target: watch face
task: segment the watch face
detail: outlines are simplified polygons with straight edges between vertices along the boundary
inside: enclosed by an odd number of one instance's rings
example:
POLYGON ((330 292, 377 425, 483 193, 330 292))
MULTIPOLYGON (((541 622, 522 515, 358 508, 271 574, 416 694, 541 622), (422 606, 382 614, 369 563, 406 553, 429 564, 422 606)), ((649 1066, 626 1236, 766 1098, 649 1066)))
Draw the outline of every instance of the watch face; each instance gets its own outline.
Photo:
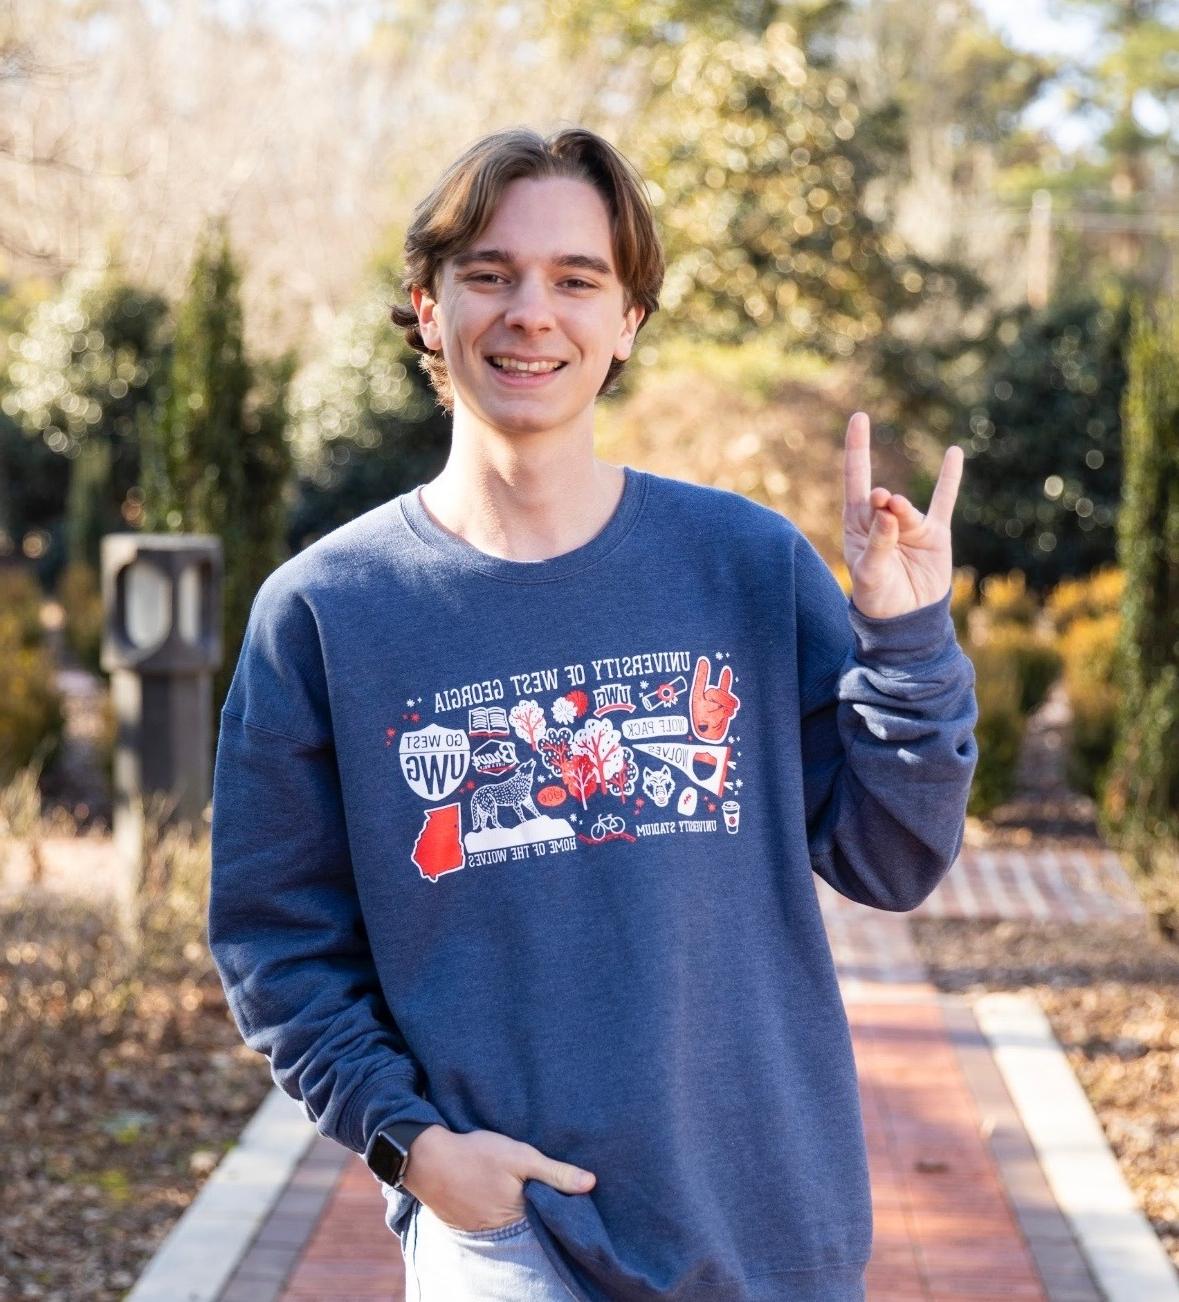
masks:
POLYGON ((375 1139, 369 1164, 371 1170, 386 1184, 393 1185, 400 1176, 405 1160, 405 1155, 384 1132, 380 1132, 375 1139))

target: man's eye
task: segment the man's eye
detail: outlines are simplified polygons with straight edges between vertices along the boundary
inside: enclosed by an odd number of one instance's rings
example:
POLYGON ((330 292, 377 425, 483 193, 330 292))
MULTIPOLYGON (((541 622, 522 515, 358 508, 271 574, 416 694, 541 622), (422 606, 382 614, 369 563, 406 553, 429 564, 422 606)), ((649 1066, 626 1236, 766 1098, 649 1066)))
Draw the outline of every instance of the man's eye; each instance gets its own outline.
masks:
POLYGON ((596 286, 590 282, 585 281, 578 278, 568 278, 565 283, 587 288, 595 288, 596 286))
POLYGON ((499 278, 496 273, 475 273, 466 279, 473 281, 488 280, 492 278, 499 278))

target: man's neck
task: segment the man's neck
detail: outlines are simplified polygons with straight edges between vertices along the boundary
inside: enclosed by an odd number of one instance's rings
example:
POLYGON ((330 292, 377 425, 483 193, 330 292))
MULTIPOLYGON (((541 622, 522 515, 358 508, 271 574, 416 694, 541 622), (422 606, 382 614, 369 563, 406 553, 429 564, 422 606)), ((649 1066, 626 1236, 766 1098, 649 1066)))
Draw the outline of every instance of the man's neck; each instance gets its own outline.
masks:
POLYGON ((513 448, 455 447, 440 475, 422 486, 421 501, 438 524, 487 554, 515 561, 538 561, 565 554, 593 539, 611 518, 621 498, 625 477, 622 467, 598 460, 590 447, 582 443, 568 447, 531 448, 525 456, 513 448))

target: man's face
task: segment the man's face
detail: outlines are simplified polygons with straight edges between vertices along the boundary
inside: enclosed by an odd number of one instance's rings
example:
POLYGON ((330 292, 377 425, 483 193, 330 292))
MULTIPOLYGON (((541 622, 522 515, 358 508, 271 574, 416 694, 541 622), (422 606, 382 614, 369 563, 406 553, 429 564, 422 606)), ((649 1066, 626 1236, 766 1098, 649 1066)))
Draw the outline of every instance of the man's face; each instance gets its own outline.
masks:
POLYGON ((507 432, 528 433, 592 423, 592 405, 613 358, 628 358, 643 311, 639 306, 624 312, 624 290, 616 274, 607 206, 595 188, 584 181, 567 178, 520 178, 507 184, 491 220, 469 248, 443 261, 437 302, 415 286, 411 295, 426 346, 442 351, 454 387, 456 419, 462 408, 491 428, 507 432), (510 369, 506 359, 560 364, 536 373, 510 369))

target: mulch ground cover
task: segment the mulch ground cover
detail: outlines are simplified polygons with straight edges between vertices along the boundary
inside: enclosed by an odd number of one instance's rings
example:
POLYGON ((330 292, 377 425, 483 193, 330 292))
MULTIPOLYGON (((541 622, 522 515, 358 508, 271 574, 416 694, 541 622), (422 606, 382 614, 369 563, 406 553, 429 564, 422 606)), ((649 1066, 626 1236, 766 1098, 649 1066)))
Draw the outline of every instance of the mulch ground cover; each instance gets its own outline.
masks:
POLYGON ((1112 922, 1102 925, 1005 921, 993 922, 915 917, 910 920, 915 943, 937 988, 972 996, 992 991, 1023 991, 1036 998, 1098 1118, 1128 1184, 1173 1261, 1179 1269, 1179 946, 1155 934, 1144 924, 1112 922))
POLYGON ((28 888, 0 899, 0 1298, 114 1302, 126 1294, 160 1243, 272 1086, 267 1062, 242 1044, 203 944, 191 937, 174 953, 132 955, 120 944, 107 906, 28 888))

